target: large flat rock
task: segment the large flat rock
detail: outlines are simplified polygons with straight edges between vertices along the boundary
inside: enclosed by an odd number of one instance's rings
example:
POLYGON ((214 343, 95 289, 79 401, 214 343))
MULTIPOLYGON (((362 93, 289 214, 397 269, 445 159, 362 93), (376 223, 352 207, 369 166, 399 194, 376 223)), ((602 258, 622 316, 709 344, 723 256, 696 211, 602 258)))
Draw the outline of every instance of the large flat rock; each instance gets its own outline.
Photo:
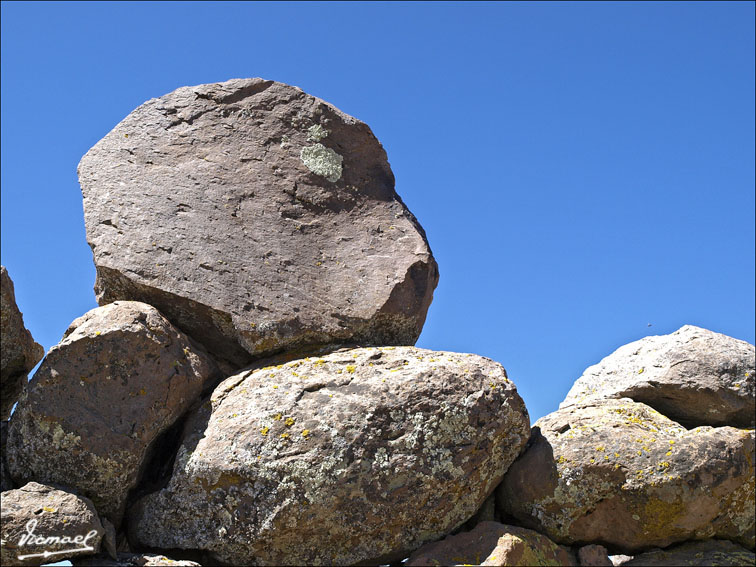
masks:
POLYGON ((217 369, 211 359, 151 306, 137 302, 123 301, 96 308, 74 321, 59 344, 52 348, 22 396, 10 422, 8 436, 8 463, 12 478, 20 484, 33 480, 66 485, 92 499, 100 512, 115 524, 119 524, 128 492, 135 487, 156 440, 198 401, 204 388, 210 388, 217 369))
POLYGON ((500 365, 483 357, 403 347, 349 349, 241 373, 224 381, 196 416, 178 454, 169 486, 138 501, 129 520, 132 540, 150 548, 207 550, 223 562, 241 565, 339 565, 402 559, 425 542, 437 540, 468 520, 490 495, 527 440, 530 422, 524 404, 500 365))
POLYGON ((538 420, 533 427, 533 434, 527 450, 510 468, 497 492, 497 504, 503 513, 563 544, 598 542, 617 551, 631 553, 693 539, 715 538, 730 539, 753 549, 755 536, 754 507, 754 430, 704 426, 688 430, 645 405, 628 399, 602 400, 565 407, 538 420))
POLYGON ((31 334, 26 328, 23 321, 23 317, 16 303, 14 285, 5 267, 3 265, 0 269, 0 333, 2 337, 0 344, 0 420, 7 420, 13 407, 26 383, 28 373, 44 355, 44 348, 34 341, 31 334))
POLYGON ((367 125, 295 87, 261 79, 245 79, 183 88, 147 102, 133 111, 84 156, 79 166, 87 235, 97 270, 96 292, 101 305, 118 299, 140 300, 155 306, 183 330, 203 343, 213 353, 239 366, 264 355, 303 346, 350 342, 364 344, 413 344, 420 334, 439 274, 422 229, 394 190, 394 179, 384 150, 367 125))
POLYGON ((687 325, 672 334, 647 337, 621 347, 595 365, 589 367, 575 383, 560 407, 602 398, 629 398, 649 405, 668 417, 688 427, 730 425, 738 427, 753 427, 756 419, 756 353, 754 345, 695 326, 687 325))

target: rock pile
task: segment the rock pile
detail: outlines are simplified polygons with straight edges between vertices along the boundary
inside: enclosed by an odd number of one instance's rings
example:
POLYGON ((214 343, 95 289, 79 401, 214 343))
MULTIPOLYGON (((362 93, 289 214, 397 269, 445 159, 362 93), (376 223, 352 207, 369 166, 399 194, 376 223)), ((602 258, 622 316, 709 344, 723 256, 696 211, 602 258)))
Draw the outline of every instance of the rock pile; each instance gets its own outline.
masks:
POLYGON ((294 87, 256 78, 181 89, 138 107, 85 155, 79 167, 87 232, 96 265, 98 307, 75 320, 26 385, 26 375, 43 354, 24 327, 5 268, 2 272, 2 419, 19 403, 9 422, 2 421, 2 565, 36 565, 68 558, 76 565, 329 565, 406 563, 410 565, 666 565, 682 561, 754 564, 754 346, 695 327, 628 345, 589 369, 575 384, 560 409, 530 426, 527 410, 501 365, 477 355, 415 349, 439 274, 422 228, 397 196, 385 152, 366 125, 294 87))

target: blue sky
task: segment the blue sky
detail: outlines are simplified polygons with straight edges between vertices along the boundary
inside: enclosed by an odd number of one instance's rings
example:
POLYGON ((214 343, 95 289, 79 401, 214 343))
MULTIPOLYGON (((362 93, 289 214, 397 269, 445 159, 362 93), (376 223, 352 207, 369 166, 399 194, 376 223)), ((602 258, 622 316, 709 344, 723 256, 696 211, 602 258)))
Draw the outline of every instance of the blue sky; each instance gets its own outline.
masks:
POLYGON ((402 198, 424 226, 442 275, 418 347, 483 354, 502 363, 524 398, 533 420, 555 409, 581 371, 621 345, 647 335, 668 333, 692 323, 754 343, 754 2, 592 3, 41 3, 2 2, 2 259, 15 283, 18 302, 33 335, 47 349, 57 343, 70 322, 94 306, 94 266, 86 240, 76 167, 83 154, 140 103, 183 86, 257 76, 296 85, 366 122, 386 148, 402 198))

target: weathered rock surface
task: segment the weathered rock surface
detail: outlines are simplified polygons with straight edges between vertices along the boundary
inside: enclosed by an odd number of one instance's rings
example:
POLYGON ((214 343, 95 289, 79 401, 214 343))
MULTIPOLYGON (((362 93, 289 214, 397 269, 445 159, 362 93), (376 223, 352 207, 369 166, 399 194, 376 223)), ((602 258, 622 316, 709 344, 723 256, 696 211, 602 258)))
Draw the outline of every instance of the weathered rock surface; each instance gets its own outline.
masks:
POLYGON ((700 427, 689 431, 645 405, 624 399, 606 400, 563 408, 535 422, 528 450, 511 466, 497 493, 497 504, 503 514, 511 514, 525 526, 541 531, 557 542, 566 544, 600 542, 618 551, 633 552, 655 546, 662 547, 690 539, 719 538, 733 540, 752 548, 754 544, 754 431, 725 427, 700 427))
POLYGON ((407 562, 407 566, 443 566, 466 565, 501 566, 578 566, 574 553, 569 548, 558 545, 545 536, 529 529, 492 522, 481 522, 474 530, 447 537, 443 540, 425 545, 413 553, 407 562))
POLYGON ((365 124, 297 88, 261 79, 245 79, 183 88, 143 104, 121 122, 83 157, 79 166, 87 234, 97 270, 96 290, 100 304, 119 299, 141 300, 155 306, 184 331, 239 368, 254 358, 303 346, 351 342, 363 344, 413 344, 420 334, 439 274, 422 229, 394 191, 394 179, 383 148, 365 124))
POLYGON ((14 286, 5 267, 0 265, 0 334, 3 338, 0 342, 0 420, 7 420, 27 380, 28 373, 41 359, 44 355, 44 348, 34 341, 31 334, 24 325, 22 314, 18 308, 15 297, 14 286))
POLYGON ((101 555, 74 560, 72 565, 84 567, 201 567, 199 563, 187 560, 177 560, 169 558, 164 555, 148 554, 122 553, 115 560, 107 556, 101 555))
POLYGON ((708 540, 704 541, 686 543, 668 548, 650 551, 637 555, 627 561, 617 564, 629 567, 660 567, 664 566, 673 567, 691 566, 712 567, 732 567, 736 566, 751 567, 756 564, 756 554, 732 542, 725 540, 708 540))
POLYGON ((572 387, 560 408, 598 398, 628 398, 647 404, 666 416, 688 427, 703 425, 729 425, 746 428, 753 427, 756 419, 756 357, 754 345, 698 327, 688 325, 669 335, 651 336, 623 346, 597 364, 588 368, 572 387))
POLYGON ((613 567, 613 562, 609 559, 608 550, 602 545, 591 544, 580 547, 577 552, 578 558, 578 562, 581 567, 613 567))
POLYGON ((52 348, 22 396, 9 428, 8 441, 8 463, 12 477, 20 484, 33 480, 66 485, 91 498, 101 513, 118 526, 128 491, 135 486, 155 440, 197 401, 216 371, 213 361, 151 306, 136 302, 117 302, 90 311, 73 322, 58 345, 52 348))
POLYGON ((0 562, 3 566, 20 565, 39 565, 82 555, 93 554, 99 550, 104 531, 94 506, 89 499, 49 486, 32 482, 20 488, 2 493, 1 505, 1 530, 0 562), (61 538, 52 542, 46 538, 61 538), (54 554, 46 557, 45 552, 54 554))
POLYGON ((197 415, 178 453, 169 486, 138 501, 130 516, 131 540, 152 548, 209 550, 221 561, 247 565, 260 564, 345 564, 402 559, 425 542, 439 539, 471 517, 491 493, 528 438, 529 418, 523 403, 501 365, 479 356, 422 350, 414 347, 343 349, 329 354, 243 372, 224 381, 197 415))

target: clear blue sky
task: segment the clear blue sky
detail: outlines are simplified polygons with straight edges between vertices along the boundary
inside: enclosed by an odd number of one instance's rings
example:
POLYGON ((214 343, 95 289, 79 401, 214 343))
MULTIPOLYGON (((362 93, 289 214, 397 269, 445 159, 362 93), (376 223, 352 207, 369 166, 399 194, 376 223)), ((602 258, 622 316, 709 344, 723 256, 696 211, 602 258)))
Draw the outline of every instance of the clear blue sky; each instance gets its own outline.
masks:
POLYGON ((140 103, 183 86, 257 76, 296 85, 368 123, 387 150, 401 196, 424 225, 442 276, 418 347, 479 353, 503 363, 535 419, 555 409, 581 371, 624 343, 692 323, 754 343, 754 3, 283 3, 3 3, 2 8, 2 263, 8 267, 28 327, 46 350, 58 342, 70 321, 96 306, 92 289, 95 273, 85 233, 76 167, 83 154, 140 103))

